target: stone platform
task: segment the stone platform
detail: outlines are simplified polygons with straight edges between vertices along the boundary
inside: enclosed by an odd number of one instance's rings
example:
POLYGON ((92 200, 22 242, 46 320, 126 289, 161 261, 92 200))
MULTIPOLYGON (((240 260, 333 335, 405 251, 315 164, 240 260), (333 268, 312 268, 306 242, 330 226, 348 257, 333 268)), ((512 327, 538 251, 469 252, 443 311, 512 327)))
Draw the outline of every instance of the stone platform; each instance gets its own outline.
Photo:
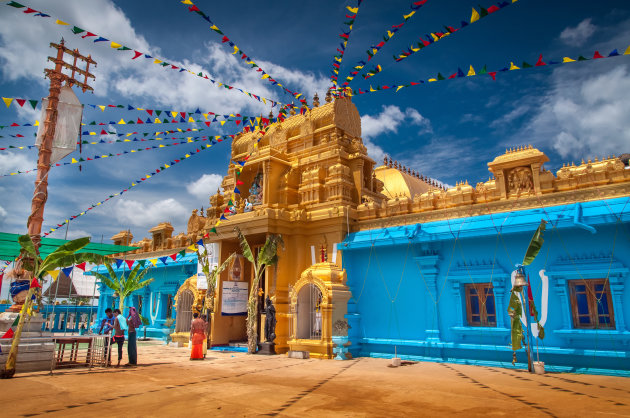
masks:
MULTIPOLYGON (((55 349, 51 333, 41 331, 44 320, 42 314, 36 314, 28 320, 24 325, 18 348, 18 353, 16 367, 16 373, 35 371, 46 371, 51 370, 55 349)), ((2 335, 10 328, 18 314, 13 312, 4 312, 0 314, 0 335, 2 335)), ((3 368, 6 363, 13 339, 0 339, 0 347, 2 351, 0 354, 0 367, 3 368)))

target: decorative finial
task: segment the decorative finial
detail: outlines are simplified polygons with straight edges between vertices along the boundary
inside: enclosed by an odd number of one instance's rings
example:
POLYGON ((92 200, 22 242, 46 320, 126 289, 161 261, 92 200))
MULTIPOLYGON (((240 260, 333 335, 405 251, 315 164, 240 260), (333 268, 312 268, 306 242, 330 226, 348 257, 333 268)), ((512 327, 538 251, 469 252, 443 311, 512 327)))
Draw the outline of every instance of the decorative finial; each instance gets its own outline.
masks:
POLYGON ((293 116, 296 114, 295 107, 295 106, 292 102, 290 113, 291 116, 293 116))
POLYGON ((319 104, 319 100, 317 92, 314 94, 313 101, 313 107, 318 107, 320 103, 319 104))
POLYGON ((273 113, 273 111, 271 110, 268 116, 269 119, 272 120, 274 116, 273 113))
POLYGON ((330 90, 328 90, 326 94, 325 99, 326 103, 330 103, 332 100, 332 95, 330 90))

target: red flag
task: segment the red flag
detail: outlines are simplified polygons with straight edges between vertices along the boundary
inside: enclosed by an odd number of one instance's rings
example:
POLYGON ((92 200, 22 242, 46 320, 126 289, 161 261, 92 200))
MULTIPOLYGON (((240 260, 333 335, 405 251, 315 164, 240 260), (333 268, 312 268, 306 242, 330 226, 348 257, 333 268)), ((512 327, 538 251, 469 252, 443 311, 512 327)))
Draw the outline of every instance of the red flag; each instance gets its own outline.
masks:
POLYGON ((34 277, 31 283, 30 288, 42 288, 42 287, 39 283, 36 277, 34 277))
POLYGON ((169 256, 173 261, 176 261, 177 255, 177 253, 173 254, 169 256))
POLYGON ((547 65, 543 60, 542 58, 542 54, 540 54, 539 58, 536 64, 534 65, 537 66, 543 66, 547 65))
POLYGON ((135 55, 132 59, 135 59, 143 55, 143 53, 138 51, 134 51, 135 55))
POLYGON ((9 328, 3 336, 1 337, 0 338, 4 339, 8 339, 13 338, 14 334, 14 332, 12 328, 9 328))
POLYGON ((135 260, 125 260, 125 262, 129 268, 131 270, 135 260))
POLYGON ((497 72, 489 72, 488 74, 491 76, 494 81, 496 81, 496 76, 497 72))
POLYGON ((531 288, 530 280, 528 275, 527 280, 528 284, 527 288, 528 290, 528 298, 530 310, 530 316, 534 316, 534 314, 532 308, 534 300, 533 298, 533 294, 531 288))
POLYGON ((84 262, 82 263, 78 264, 75 266, 83 271, 87 270, 86 269, 86 262, 84 262))
POLYGON ((209 238, 209 233, 207 233, 202 237, 205 238, 209 238))
POLYGON ((23 104, 24 106, 26 100, 24 99, 16 99, 16 102, 20 105, 18 106, 23 107, 23 104))
POLYGON ((597 51, 595 51, 593 58, 594 59, 605 58, 597 51))

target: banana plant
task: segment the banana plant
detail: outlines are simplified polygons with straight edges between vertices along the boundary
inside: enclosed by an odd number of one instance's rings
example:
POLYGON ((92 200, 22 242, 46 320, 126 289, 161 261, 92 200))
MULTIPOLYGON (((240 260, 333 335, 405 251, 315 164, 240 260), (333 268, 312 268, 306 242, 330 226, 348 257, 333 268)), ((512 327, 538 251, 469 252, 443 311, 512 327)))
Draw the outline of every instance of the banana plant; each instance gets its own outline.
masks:
POLYGON ((103 284, 118 294, 119 298, 119 310, 123 313, 125 299, 134 292, 147 286, 155 279, 152 278, 143 280, 149 269, 144 269, 140 272, 141 265, 137 264, 132 270, 126 278, 125 275, 124 270, 119 277, 113 268, 110 264, 105 264, 109 274, 109 277, 96 271, 95 276, 100 279, 103 284))
MULTIPOLYGON (((522 286, 513 286, 507 311, 511 319, 511 341, 513 353, 513 365, 516 361, 516 350, 521 349, 526 341, 526 335, 523 331, 521 319, 523 311, 521 299, 526 301, 522 286), (521 298, 517 297, 521 293, 521 298)), ((546 228, 546 221, 542 220, 533 236, 526 251, 522 264, 517 265, 517 271, 524 275, 523 267, 531 264, 537 256, 544 242, 543 234, 546 228)), ((530 314, 534 317, 534 322, 536 322, 539 330, 538 337, 544 339, 545 334, 543 326, 539 322, 538 313, 533 300, 529 301, 530 312, 526 312, 526 316, 530 314)))
POLYGON ((69 241, 60 246, 46 257, 42 259, 38 251, 29 234, 19 236, 18 241, 21 247, 21 264, 23 269, 29 272, 31 285, 27 294, 26 299, 20 312, 19 319, 15 332, 8 357, 4 369, 0 371, 0 378, 12 378, 15 373, 15 366, 17 359, 19 342, 26 318, 32 316, 33 298, 36 288, 32 284, 33 280, 38 279, 42 279, 49 271, 85 262, 101 264, 105 258, 103 255, 86 252, 79 253, 80 250, 90 243, 90 238, 86 237, 69 241))
POLYGON ((258 311, 258 291, 260 280, 264 273, 267 266, 275 266, 278 262, 278 247, 281 246, 284 250, 284 242, 281 235, 277 234, 272 234, 267 237, 266 241, 259 251, 257 257, 255 257, 245 237, 238 226, 234 228, 240 243, 243 256, 252 264, 254 272, 254 277, 249 294, 247 320, 248 354, 255 354, 257 349, 258 329, 257 313, 258 311))

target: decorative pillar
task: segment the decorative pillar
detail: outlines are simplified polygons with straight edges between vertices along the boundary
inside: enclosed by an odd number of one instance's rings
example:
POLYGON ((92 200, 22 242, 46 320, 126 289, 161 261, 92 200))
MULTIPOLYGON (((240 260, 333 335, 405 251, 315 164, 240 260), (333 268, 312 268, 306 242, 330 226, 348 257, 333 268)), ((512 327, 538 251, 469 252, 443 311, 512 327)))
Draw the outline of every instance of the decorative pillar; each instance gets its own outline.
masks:
POLYGON ((426 285, 428 294, 430 292, 429 298, 425 298, 425 318, 427 322, 427 326, 425 331, 427 336, 427 341, 434 342, 440 342, 439 306, 437 302, 438 292, 437 280, 439 271, 438 263, 440 258, 434 251, 428 250, 423 252, 423 256, 414 257, 414 260, 417 264, 421 272, 421 279, 423 279, 426 285))

